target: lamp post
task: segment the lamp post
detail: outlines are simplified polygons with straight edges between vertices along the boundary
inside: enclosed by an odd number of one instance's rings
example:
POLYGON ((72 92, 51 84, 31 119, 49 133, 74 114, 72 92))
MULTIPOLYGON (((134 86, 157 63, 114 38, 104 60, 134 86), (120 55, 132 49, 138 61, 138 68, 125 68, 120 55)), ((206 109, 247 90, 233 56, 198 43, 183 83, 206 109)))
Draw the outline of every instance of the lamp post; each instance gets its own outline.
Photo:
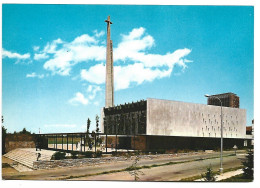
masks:
POLYGON ((211 96, 207 94, 205 94, 205 97, 211 97, 215 98, 219 100, 221 105, 221 145, 220 160, 220 167, 219 172, 222 173, 223 173, 223 119, 222 106, 222 102, 219 97, 213 96, 211 96))

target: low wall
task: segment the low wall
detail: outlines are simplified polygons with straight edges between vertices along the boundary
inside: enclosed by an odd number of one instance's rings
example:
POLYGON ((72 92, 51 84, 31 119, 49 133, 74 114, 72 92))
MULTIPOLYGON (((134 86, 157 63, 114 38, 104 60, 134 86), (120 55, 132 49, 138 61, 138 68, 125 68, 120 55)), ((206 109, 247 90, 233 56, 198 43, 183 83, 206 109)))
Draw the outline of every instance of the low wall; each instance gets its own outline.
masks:
MULTIPOLYGON (((127 157, 119 156, 121 157, 110 157, 94 158, 74 159, 55 160, 47 161, 34 161, 33 164, 33 168, 38 169, 47 169, 61 167, 77 167, 85 165, 90 165, 92 166, 96 164, 109 163, 114 162, 125 161, 129 160, 130 161, 135 159, 135 156, 127 157)), ((162 154, 158 155, 139 155, 140 159, 153 159, 161 157, 172 157, 177 155, 175 154, 162 154)))
POLYGON ((19 148, 35 148, 35 139, 34 135, 22 134, 7 134, 5 140, 5 151, 6 153, 12 150, 19 148))

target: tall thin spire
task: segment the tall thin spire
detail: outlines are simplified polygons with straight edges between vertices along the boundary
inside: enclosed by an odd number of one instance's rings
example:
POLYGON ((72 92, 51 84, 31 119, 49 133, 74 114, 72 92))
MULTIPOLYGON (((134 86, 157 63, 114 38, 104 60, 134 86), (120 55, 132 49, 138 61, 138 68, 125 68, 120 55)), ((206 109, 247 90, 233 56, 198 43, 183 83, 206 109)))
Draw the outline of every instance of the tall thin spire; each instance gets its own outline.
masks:
POLYGON ((106 58, 106 92, 105 107, 110 107, 114 106, 114 81, 113 64, 113 50, 112 41, 110 38, 110 26, 112 23, 110 20, 110 16, 108 16, 107 20, 104 21, 107 22, 107 41, 106 58))

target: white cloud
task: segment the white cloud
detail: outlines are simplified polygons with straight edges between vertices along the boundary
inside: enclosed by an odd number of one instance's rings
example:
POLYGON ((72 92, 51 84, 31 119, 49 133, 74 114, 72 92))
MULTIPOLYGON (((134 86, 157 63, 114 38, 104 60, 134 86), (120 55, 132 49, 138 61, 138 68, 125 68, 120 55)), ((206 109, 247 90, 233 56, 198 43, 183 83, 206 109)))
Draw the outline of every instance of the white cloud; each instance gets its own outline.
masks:
POLYGON ((5 57, 17 59, 24 60, 24 59, 28 59, 30 58, 30 54, 29 53, 23 54, 21 54, 13 52, 6 51, 5 49, 2 49, 2 57, 5 58, 5 57))
POLYGON ((50 43, 48 42, 46 46, 44 48, 43 52, 48 53, 52 53, 50 54, 55 53, 56 53, 56 49, 58 46, 58 45, 63 43, 63 42, 60 38, 58 39, 57 39, 53 41, 50 43))
POLYGON ((92 100, 96 97, 97 92, 101 91, 101 87, 100 86, 90 85, 89 86, 87 89, 87 93, 89 94, 88 97, 91 101, 92 100))
POLYGON ((81 79, 85 80, 91 83, 99 84, 103 84, 105 81, 105 74, 106 68, 104 64, 102 62, 101 64, 97 64, 93 66, 88 70, 85 69, 81 70, 80 75, 81 75, 81 79))
POLYGON ((89 85, 87 89, 87 92, 91 92, 93 88, 93 85, 89 85))
POLYGON ((73 104, 71 105, 76 105, 80 104, 87 105, 89 102, 87 98, 85 98, 83 94, 79 92, 78 91, 75 95, 75 97, 69 100, 69 103, 73 104))
POLYGON ((115 90, 125 89, 129 87, 131 83, 135 83, 135 84, 139 85, 146 81, 150 82, 157 78, 157 79, 170 76, 172 71, 172 68, 164 69, 159 69, 157 68, 153 69, 145 67, 142 63, 136 63, 131 65, 123 66, 116 66, 114 67, 115 73, 115 90))
POLYGON ((70 62, 73 57, 73 54, 71 52, 67 52, 63 50, 61 50, 55 54, 55 58, 51 59, 46 62, 45 63, 43 67, 47 70, 53 71, 52 72, 53 74, 57 74, 65 76, 69 75, 70 71, 71 71, 71 67, 74 65, 70 62))
POLYGON ((128 58, 131 60, 138 61, 142 61, 142 59, 139 59, 134 56, 138 55, 139 56, 144 53, 145 50, 150 49, 153 45, 154 47, 154 38, 149 35, 145 35, 145 29, 141 27, 142 28, 137 29, 133 29, 129 34, 130 35, 122 35, 122 42, 118 44, 117 48, 115 48, 114 53, 114 61, 120 60, 124 61, 128 58))
MULTIPOLYGON (((190 54, 191 50, 186 48, 180 49, 163 54, 149 53, 149 49, 155 46, 155 41, 153 37, 146 32, 145 28, 141 27, 139 28, 135 28, 127 34, 122 34, 122 40, 114 49, 114 64, 115 62, 114 70, 115 90, 125 89, 134 84, 138 85, 146 82, 150 82, 154 80, 171 76, 173 70, 177 65, 184 70, 191 61, 186 59, 186 56, 190 54)), ((52 57, 44 63, 44 69, 51 71, 54 74, 58 74, 64 76, 69 76, 72 70, 73 66, 81 62, 88 63, 94 63, 87 69, 82 69, 80 72, 81 79, 93 84, 105 84, 105 74, 106 68, 104 62, 106 58, 106 45, 101 42, 105 41, 101 38, 105 33, 104 31, 98 32, 96 29, 93 36, 86 34, 77 37, 70 42, 66 42, 59 39, 53 41, 47 44, 42 52, 35 54, 34 58, 38 60, 48 57, 46 56, 52 57)), ((88 95, 91 97, 86 99, 87 100, 95 98, 95 95, 88 95)), ((82 93, 81 99, 85 99, 82 93)), ((89 90, 93 90, 94 88, 89 88, 89 90)))
POLYGON ((48 124, 44 125, 44 128, 74 128, 77 126, 74 124, 48 124))
POLYGON ((30 74, 27 74, 26 77, 29 78, 33 78, 37 77, 41 79, 44 78, 44 74, 41 74, 39 75, 34 72, 30 74))
POLYGON ((40 48, 40 46, 33 46, 33 50, 36 51, 38 51, 40 48))
POLYGON ((96 30, 94 30, 94 33, 97 38, 98 38, 104 35, 106 33, 103 31, 99 32, 96 30))
POLYGON ((41 53, 39 54, 34 54, 34 60, 38 60, 50 58, 49 57, 46 53, 41 53))
MULTIPOLYGON (((168 53, 164 55, 156 54, 150 54, 145 51, 155 45, 154 44, 154 39, 149 35, 145 34, 145 29, 141 27, 142 28, 134 29, 127 35, 122 35, 122 42, 115 48, 114 53, 114 62, 120 62, 128 60, 132 64, 120 65, 114 66, 114 70, 115 90, 125 89, 129 87, 133 83, 138 85, 144 83, 145 81, 150 82, 154 80, 170 76, 175 65, 180 66, 183 70, 187 67, 186 63, 192 62, 184 58, 192 51, 186 48, 177 50, 171 53, 168 53)), ((106 66, 102 63, 90 67, 87 71, 86 69, 81 70, 81 79, 90 82, 90 83, 101 84, 105 83, 105 72, 106 66)))
POLYGON ((96 45, 98 41, 93 37, 90 36, 86 34, 85 34, 76 38, 71 42, 69 43, 65 42, 60 39, 58 39, 52 42, 47 44, 44 49, 44 53, 51 54, 53 54, 53 58, 52 58, 45 62, 44 67, 44 69, 51 71, 54 74, 58 74, 63 76, 67 76, 70 75, 70 72, 73 66, 80 62, 86 62, 92 60, 96 61, 100 61, 105 59, 105 46, 100 46, 96 45), (57 45, 60 44, 60 48, 58 50, 57 45))
POLYGON ((99 106, 100 102, 99 101, 95 101, 93 104, 96 106, 99 106))
POLYGON ((70 43, 72 44, 76 44, 91 43, 89 44, 93 43, 96 43, 97 42, 94 37, 90 37, 89 35, 85 34, 82 35, 74 39, 75 40, 70 43))

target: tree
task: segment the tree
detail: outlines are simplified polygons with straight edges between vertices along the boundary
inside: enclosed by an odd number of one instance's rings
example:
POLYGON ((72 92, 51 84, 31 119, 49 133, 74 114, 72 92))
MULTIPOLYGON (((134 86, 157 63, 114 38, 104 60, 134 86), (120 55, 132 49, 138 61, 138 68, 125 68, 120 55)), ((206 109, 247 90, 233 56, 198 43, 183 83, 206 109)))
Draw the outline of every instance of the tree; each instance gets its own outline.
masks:
POLYGON ((137 154, 135 159, 130 167, 127 168, 128 171, 129 169, 129 174, 132 176, 134 176, 134 180, 137 181, 139 180, 141 175, 145 175, 144 174, 142 171, 141 172, 137 166, 137 164, 140 159, 141 158, 137 155, 139 154, 137 154))
POLYGON ((213 173, 211 166, 210 166, 208 167, 207 168, 207 172, 206 173, 201 175, 204 180, 207 181, 215 181, 216 180, 213 173))
MULTIPOLYGON (((100 116, 96 115, 96 133, 98 133, 100 132, 99 127, 99 117, 100 116)), ((102 143, 102 139, 100 138, 98 134, 97 134, 96 139, 97 144, 101 144, 102 143)))
POLYGON ((242 164, 244 165, 243 172, 244 170, 243 176, 247 179, 252 179, 253 181, 254 167, 254 155, 252 149, 249 149, 247 153, 245 161, 242 162, 242 164))
POLYGON ((100 116, 96 115, 96 133, 99 133, 99 117, 100 116))
POLYGON ((89 134, 90 124, 91 126, 91 121, 88 117, 87 124, 87 129, 86 140, 88 144, 89 146, 91 142, 89 134))
MULTIPOLYGON (((7 132, 7 130, 2 124, 2 155, 5 154, 5 140, 7 132)), ((3 123, 3 120, 2 121, 3 123)))
POLYGON ((18 133, 23 134, 31 134, 31 132, 27 131, 26 128, 22 128, 24 129, 18 133))
POLYGON ((91 121, 88 117, 87 124, 87 133, 89 133, 90 123, 91 125, 91 121))

